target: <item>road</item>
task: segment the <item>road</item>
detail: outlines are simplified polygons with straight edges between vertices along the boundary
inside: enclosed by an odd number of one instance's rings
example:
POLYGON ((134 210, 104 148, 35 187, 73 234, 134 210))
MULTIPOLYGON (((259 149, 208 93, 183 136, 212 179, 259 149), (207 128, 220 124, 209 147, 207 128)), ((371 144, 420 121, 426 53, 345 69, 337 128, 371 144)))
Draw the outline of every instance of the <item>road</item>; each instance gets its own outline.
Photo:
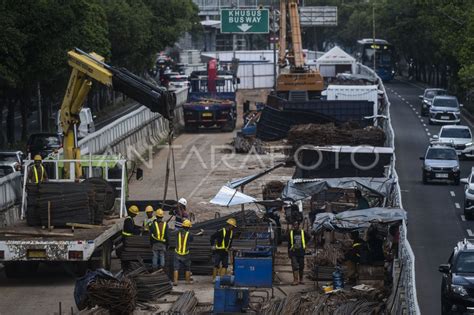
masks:
MULTIPOLYGON (((421 163, 419 157, 423 156, 431 137, 439 132, 440 126, 430 126, 426 117, 419 116, 420 102, 418 95, 422 94, 423 87, 416 84, 399 81, 394 81, 385 85, 392 105, 391 110, 392 124, 395 131, 395 141, 397 162, 396 166, 401 185, 403 206, 408 211, 408 237, 415 254, 416 262, 416 271, 417 293, 422 314, 441 314, 440 295, 441 275, 438 271, 438 264, 446 263, 456 243, 464 238, 473 237, 474 223, 466 221, 463 215, 463 200, 464 196, 463 185, 456 186, 448 184, 433 184, 423 185, 421 179, 421 163)), ((461 177, 467 177, 474 163, 473 161, 461 161, 461 177)))

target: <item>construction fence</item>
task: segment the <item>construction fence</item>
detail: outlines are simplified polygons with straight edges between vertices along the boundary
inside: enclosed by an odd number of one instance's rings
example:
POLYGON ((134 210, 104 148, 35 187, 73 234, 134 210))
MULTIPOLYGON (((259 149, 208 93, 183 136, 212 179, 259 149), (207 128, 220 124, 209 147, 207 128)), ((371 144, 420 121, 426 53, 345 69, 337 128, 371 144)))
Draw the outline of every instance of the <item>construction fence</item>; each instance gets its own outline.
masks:
MULTIPOLYGON (((399 247, 399 257, 395 262, 393 268, 393 283, 392 294, 388 305, 390 313, 396 315, 402 314, 419 315, 420 311, 417 299, 416 291, 415 270, 415 257, 412 249, 407 237, 407 231, 406 222, 403 222, 400 228, 399 247)), ((381 79, 377 76, 373 70, 365 66, 358 64, 359 74, 376 77, 378 88, 384 92, 384 98, 380 113, 383 117, 381 122, 387 136, 386 145, 395 149, 395 134, 391 124, 390 107, 390 103, 385 88, 381 79)), ((399 208, 403 208, 398 177, 395 167, 396 165, 396 157, 395 154, 389 172, 389 176, 397 179, 397 183, 393 191, 387 206, 399 208)))

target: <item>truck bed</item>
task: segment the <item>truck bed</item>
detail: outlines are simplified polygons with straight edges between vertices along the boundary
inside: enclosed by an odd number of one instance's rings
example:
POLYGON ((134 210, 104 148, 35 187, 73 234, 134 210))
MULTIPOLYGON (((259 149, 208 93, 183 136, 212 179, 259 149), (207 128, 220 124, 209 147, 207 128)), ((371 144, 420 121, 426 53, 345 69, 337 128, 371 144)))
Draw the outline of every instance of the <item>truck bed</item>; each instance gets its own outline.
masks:
POLYGON ((26 241, 30 240, 57 241, 57 240, 64 241, 79 241, 77 240, 90 241, 95 240, 100 242, 101 236, 105 233, 107 237, 120 231, 122 227, 123 219, 113 219, 111 220, 104 220, 102 226, 90 229, 78 228, 74 228, 74 232, 72 232, 72 228, 55 228, 50 232, 57 233, 64 233, 73 234, 73 236, 39 236, 27 235, 27 233, 37 233, 48 232, 47 228, 43 229, 40 227, 27 226, 26 221, 20 221, 11 226, 0 228, 0 241, 26 241), (14 231, 17 233, 25 233, 25 235, 17 235, 5 233, 9 231, 14 231))

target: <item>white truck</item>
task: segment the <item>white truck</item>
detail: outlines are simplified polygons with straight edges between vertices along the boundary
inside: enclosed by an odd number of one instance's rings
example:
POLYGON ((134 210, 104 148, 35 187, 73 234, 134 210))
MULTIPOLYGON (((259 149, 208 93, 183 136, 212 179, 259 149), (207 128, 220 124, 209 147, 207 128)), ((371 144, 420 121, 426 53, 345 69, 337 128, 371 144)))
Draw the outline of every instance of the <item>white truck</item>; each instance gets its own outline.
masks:
MULTIPOLYGON (((21 215, 22 219, 14 225, 0 229, 0 261, 5 267, 7 277, 12 277, 34 273, 40 263, 62 263, 70 265, 77 272, 81 274, 88 268, 102 267, 108 269, 111 262, 111 254, 115 243, 120 240, 123 223, 122 217, 126 214, 125 203, 127 192, 127 163, 123 158, 114 156, 83 156, 80 162, 82 167, 84 178, 95 177, 99 175, 114 187, 116 193, 114 208, 119 215, 114 219, 108 220, 104 219, 101 225, 84 228, 54 228, 50 231, 39 226, 29 226, 25 220, 27 201, 27 195, 26 186, 28 167, 33 161, 25 160, 25 171, 21 215)), ((75 181, 74 164, 78 161, 70 160, 51 159, 42 161, 48 172, 49 182, 68 182, 75 181), (71 179, 61 179, 60 175, 66 167, 70 168, 71 179)), ((142 172, 138 171, 136 177, 141 177, 142 172)))

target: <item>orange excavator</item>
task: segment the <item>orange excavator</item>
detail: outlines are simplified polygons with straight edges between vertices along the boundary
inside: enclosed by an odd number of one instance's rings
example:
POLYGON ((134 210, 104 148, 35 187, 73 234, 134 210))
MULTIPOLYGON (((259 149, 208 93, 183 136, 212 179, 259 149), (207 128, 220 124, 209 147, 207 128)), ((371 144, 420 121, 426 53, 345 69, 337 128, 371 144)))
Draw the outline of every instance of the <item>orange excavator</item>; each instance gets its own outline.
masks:
POLYGON ((301 31, 297 0, 280 0, 280 17, 279 64, 280 68, 284 68, 289 64, 289 71, 280 73, 277 79, 276 90, 278 96, 291 101, 306 101, 319 98, 324 87, 323 78, 319 72, 312 70, 305 66, 304 61, 304 55, 302 45, 301 31), (289 20, 290 31, 287 33, 287 21, 289 20), (287 34, 290 39, 287 53, 287 34))

